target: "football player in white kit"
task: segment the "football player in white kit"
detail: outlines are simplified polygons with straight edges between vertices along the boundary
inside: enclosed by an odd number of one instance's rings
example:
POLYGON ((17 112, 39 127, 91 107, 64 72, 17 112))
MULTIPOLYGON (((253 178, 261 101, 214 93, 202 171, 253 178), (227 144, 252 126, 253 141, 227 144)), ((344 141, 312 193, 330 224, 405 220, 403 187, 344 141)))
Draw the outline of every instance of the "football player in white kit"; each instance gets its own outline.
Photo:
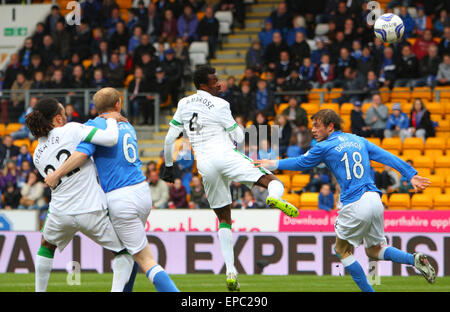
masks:
POLYGON ((216 214, 220 222, 218 235, 226 266, 226 285, 230 291, 237 291, 241 289, 237 279, 237 271, 234 265, 234 257, 231 224, 231 205, 230 182, 235 181, 240 182, 251 188, 255 184, 267 188, 269 193, 266 202, 270 207, 280 209, 287 215, 293 217, 298 216, 298 209, 280 198, 284 192, 284 186, 280 180, 269 171, 263 168, 257 168, 252 164, 253 160, 238 151, 234 146, 233 140, 240 144, 244 139, 244 133, 231 115, 230 104, 222 98, 217 97, 220 90, 220 85, 214 68, 207 65, 199 67, 195 72, 193 80, 198 92, 182 99, 178 103, 178 107, 170 123, 170 127, 165 139, 165 166, 162 177, 165 181, 173 183, 174 179, 173 170, 174 141, 185 129, 195 154, 198 171, 202 175, 203 183, 209 204, 216 214))
MULTIPOLYGON (((37 292, 46 291, 52 267, 54 254, 56 248, 62 251, 73 238, 76 232, 81 232, 103 247, 114 252, 113 270, 114 274, 111 291, 122 291, 130 276, 133 265, 133 260, 119 239, 108 216, 106 197, 97 180, 97 173, 93 161, 89 160, 83 165, 67 174, 52 191, 52 198, 49 204, 48 214, 42 230, 43 236, 41 246, 36 257, 35 271, 36 269, 35 288, 37 292)), ((55 98, 44 98, 37 103, 33 112, 26 116, 26 123, 31 132, 39 141, 33 156, 33 162, 43 177, 57 169, 73 152, 80 142, 92 142, 106 146, 112 146, 116 144, 118 139, 118 128, 116 119, 121 120, 120 114, 109 114, 107 121, 108 127, 104 130, 74 122, 66 123, 65 109, 55 98)))

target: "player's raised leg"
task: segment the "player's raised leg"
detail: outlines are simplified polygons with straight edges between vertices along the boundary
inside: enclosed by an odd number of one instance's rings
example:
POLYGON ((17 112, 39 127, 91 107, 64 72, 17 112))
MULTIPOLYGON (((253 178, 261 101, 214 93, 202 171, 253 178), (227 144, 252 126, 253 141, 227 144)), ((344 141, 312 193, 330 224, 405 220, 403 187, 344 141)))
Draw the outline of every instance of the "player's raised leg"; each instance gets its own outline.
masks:
POLYGON ((413 254, 405 252, 394 247, 388 246, 377 245, 366 249, 366 254, 370 257, 381 260, 385 260, 390 261, 397 263, 405 264, 413 266, 420 272, 429 283, 434 283, 436 276, 435 270, 427 258, 423 253, 417 253, 413 254))
POLYGON ((52 268, 55 249, 56 249, 56 246, 49 243, 43 238, 42 239, 41 245, 36 257, 35 266, 35 292, 45 292, 47 289, 49 279, 52 268))
POLYGON ((299 215, 299 211, 295 206, 281 198, 283 196, 285 189, 283 184, 275 175, 271 174, 267 174, 262 176, 255 184, 264 187, 268 189, 268 196, 266 199, 266 203, 269 207, 274 208, 280 209, 282 212, 291 217, 296 217, 299 215))
POLYGON ((335 251, 337 255, 344 267, 350 274, 352 278, 359 288, 364 292, 374 292, 372 286, 370 285, 363 269, 359 263, 356 259, 353 254, 353 246, 349 244, 346 240, 343 240, 338 237, 336 237, 335 251))
POLYGON ((234 265, 234 258, 233 241, 231 227, 232 227, 231 212, 231 207, 232 206, 228 205, 222 208, 218 208, 214 209, 219 221, 219 225, 218 236, 221 248, 222 254, 224 258, 226 269, 226 282, 227 288, 231 291, 240 291, 240 285, 237 278, 237 271, 234 265))

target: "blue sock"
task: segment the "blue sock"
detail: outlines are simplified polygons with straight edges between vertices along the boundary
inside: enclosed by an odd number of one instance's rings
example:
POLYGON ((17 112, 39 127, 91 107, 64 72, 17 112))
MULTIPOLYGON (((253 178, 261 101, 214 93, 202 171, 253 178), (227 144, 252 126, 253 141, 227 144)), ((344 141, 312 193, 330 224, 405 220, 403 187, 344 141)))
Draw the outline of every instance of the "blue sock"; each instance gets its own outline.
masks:
POLYGON ((415 264, 414 257, 412 254, 402 251, 394 247, 386 247, 388 248, 384 248, 380 251, 379 258, 381 260, 389 260, 398 263, 414 265, 415 264))
POLYGON ((165 271, 160 265, 155 265, 147 271, 147 276, 151 282, 155 285, 156 290, 159 292, 179 292, 179 291, 169 276, 165 271))
POLYGON ((134 265, 131 273, 130 278, 128 282, 125 286, 123 290, 123 292, 132 292, 133 290, 135 280, 139 267, 137 263, 138 262, 134 262, 134 265))
POLYGON ((365 274, 361 266, 356 260, 354 256, 350 256, 346 258, 341 260, 341 261, 345 268, 351 275, 353 279, 360 289, 364 292, 374 292, 373 288, 372 287, 369 283, 365 274))

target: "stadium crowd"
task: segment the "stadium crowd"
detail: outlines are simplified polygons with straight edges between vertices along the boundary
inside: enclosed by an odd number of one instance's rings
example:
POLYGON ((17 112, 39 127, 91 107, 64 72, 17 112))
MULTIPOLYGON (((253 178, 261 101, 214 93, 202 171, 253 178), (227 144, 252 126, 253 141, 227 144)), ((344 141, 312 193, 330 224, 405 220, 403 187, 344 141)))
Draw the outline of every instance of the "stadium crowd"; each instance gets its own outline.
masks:
MULTIPOLYGON (((354 103, 351 115, 351 132, 366 137, 419 137, 424 140, 435 135, 436 124, 420 97, 414 100, 411 111, 403 111, 400 104, 393 104, 391 115, 379 92, 380 88, 450 86, 450 32, 449 1, 389 1, 387 12, 397 10, 405 25, 405 34, 401 41, 387 46, 373 35, 373 27, 367 23, 370 12, 365 1, 311 0, 299 1, 287 0, 280 3, 264 22, 263 27, 245 55, 246 68, 240 77, 230 76, 221 80, 221 97, 228 101, 233 115, 240 126, 279 126, 279 145, 272 144, 270 134, 256 146, 245 144, 245 154, 252 158, 294 157, 304 153, 316 143, 309 129, 309 116, 301 104, 308 102, 307 92, 314 88, 341 88, 344 92, 332 101, 337 104, 354 103), (277 115, 276 110, 283 102, 288 104, 277 115), (370 108, 363 113, 362 106, 371 102, 370 108), (295 95, 279 94, 286 91, 299 92, 295 95)), ((0 73, 0 89, 15 91, 10 98, 1 98, 1 116, 3 123, 23 121, 37 99, 33 97, 26 112, 24 90, 101 88, 106 86, 128 88, 130 105, 129 120, 134 124, 152 124, 154 99, 141 93, 158 91, 163 102, 173 108, 189 87, 189 78, 192 73, 188 49, 190 43, 200 40, 208 42, 210 58, 214 58, 220 42, 218 20, 213 16, 217 10, 231 10, 235 16, 235 32, 245 27, 245 8, 243 0, 187 0, 163 1, 135 0, 124 21, 119 6, 114 0, 87 0, 82 3, 82 17, 80 26, 67 26, 58 6, 53 6, 46 20, 37 24, 34 33, 26 39, 19 53, 13 55, 5 72, 0 73)), ((5 136, 0 147, 2 208, 45 209, 50 194, 36 176, 27 146, 15 147, 12 139, 32 138, 25 127, 9 136, 5 136)), ((209 206, 189 146, 185 141, 176 156, 177 179, 172 187, 160 179, 158 171, 165 159, 147 164, 145 169, 155 208, 204 208, 209 206)), ((326 168, 320 166, 310 171, 311 179, 302 192, 320 192, 319 207, 325 210, 333 209, 336 200, 336 182, 326 168)), ((257 187, 251 190, 238 183, 232 183, 233 208, 265 208, 265 190, 257 187)), ((83 115, 84 97, 67 91, 59 100, 66 106, 69 121, 84 121, 97 115, 92 104, 89 115, 83 115)), ((383 172, 372 172, 378 187, 385 192, 409 191, 407 185, 387 166, 383 172)))

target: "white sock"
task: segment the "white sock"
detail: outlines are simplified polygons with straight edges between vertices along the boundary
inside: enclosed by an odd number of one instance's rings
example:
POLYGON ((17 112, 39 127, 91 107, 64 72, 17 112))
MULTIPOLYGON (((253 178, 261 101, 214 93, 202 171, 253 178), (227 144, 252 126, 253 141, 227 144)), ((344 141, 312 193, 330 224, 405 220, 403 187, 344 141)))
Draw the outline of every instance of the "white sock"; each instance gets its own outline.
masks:
POLYGON ((123 292, 124 287, 128 282, 134 265, 134 261, 131 255, 127 254, 120 254, 115 257, 113 261, 113 267, 112 265, 113 273, 113 280, 112 285, 111 292, 123 292))
POLYGON ((226 273, 237 273, 236 269, 234 266, 234 255, 233 244, 232 233, 231 229, 224 227, 218 229, 218 235, 221 247, 222 252, 224 259, 226 267, 226 273))
POLYGON ((38 255, 36 256, 35 271, 35 291, 38 292, 46 292, 47 287, 51 271, 52 270, 53 258, 49 258, 38 255))
POLYGON ((273 181, 269 182, 267 189, 268 189, 268 196, 273 197, 277 199, 279 199, 283 196, 284 192, 284 186, 280 181, 276 180, 271 180, 273 181))

